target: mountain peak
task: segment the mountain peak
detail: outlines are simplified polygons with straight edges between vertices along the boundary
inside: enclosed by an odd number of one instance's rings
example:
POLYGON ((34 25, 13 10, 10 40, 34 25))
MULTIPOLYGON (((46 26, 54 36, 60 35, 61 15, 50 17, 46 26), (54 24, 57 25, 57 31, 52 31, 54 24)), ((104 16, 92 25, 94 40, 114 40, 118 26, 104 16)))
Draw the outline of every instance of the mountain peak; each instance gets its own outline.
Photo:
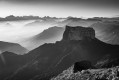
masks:
POLYGON ((64 32, 63 36, 63 40, 80 40, 91 39, 95 39, 95 30, 92 28, 88 27, 84 27, 78 26, 74 27, 66 26, 65 32, 64 32))

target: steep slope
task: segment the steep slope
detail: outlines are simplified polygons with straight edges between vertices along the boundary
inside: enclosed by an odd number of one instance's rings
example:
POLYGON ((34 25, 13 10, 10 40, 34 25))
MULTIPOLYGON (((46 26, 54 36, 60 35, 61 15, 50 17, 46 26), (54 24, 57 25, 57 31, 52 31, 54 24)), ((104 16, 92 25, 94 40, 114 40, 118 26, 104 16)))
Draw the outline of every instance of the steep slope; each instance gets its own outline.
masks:
POLYGON ((79 27, 81 26, 74 27, 66 26, 66 29, 63 35, 63 39, 62 40, 57 42, 53 44, 45 44, 29 52, 30 53, 25 55, 27 55, 27 60, 30 62, 19 69, 11 76, 6 79, 9 80, 30 80, 28 79, 35 80, 48 80, 52 77, 55 76, 60 73, 64 70, 68 68, 76 62, 84 60, 90 61, 92 64, 96 64, 101 58, 105 56, 110 55, 109 59, 112 60, 117 58, 118 60, 119 56, 119 53, 118 55, 119 50, 119 46, 117 45, 113 45, 107 44, 95 38, 95 32, 93 28, 89 28, 79 27))
POLYGON ((45 43, 55 43, 56 41, 60 41, 62 39, 63 33, 65 29, 66 28, 58 27, 51 27, 47 29, 46 29, 42 32, 32 37, 31 37, 23 42, 23 44, 27 45, 27 47, 31 50, 32 50, 45 43))
POLYGON ((102 41, 107 43, 114 44, 119 44, 119 22, 109 21, 105 21, 103 22, 99 22, 92 25, 90 26, 93 27, 95 29, 96 33, 96 37, 102 41))
POLYGON ((0 54, 0 80, 2 80, 13 73, 15 71, 26 63, 26 60, 23 55, 18 55, 14 53, 10 52, 4 52, 0 54))
POLYGON ((12 43, 0 41, 0 51, 2 52, 6 51, 15 53, 18 54, 22 54, 20 55, 27 53, 29 51, 27 49, 16 43, 12 43))

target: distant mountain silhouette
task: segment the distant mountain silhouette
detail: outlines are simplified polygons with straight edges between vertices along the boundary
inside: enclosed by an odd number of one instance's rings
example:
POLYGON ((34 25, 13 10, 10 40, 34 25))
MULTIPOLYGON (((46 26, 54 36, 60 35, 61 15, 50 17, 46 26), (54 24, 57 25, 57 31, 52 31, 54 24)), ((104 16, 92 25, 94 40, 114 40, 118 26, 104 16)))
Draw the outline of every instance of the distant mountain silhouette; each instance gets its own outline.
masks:
POLYGON ((36 16, 21 16, 23 17, 11 15, 9 16, 8 16, 4 18, 0 18, 0 21, 12 21, 25 20, 33 20, 40 19, 40 17, 36 16))
MULTIPOLYGON (((60 36, 59 34, 64 32, 65 29, 61 27, 51 27, 45 30, 41 33, 35 36, 34 37, 35 40, 41 39, 44 40, 49 39, 55 37, 59 35, 60 36)), ((63 37, 63 34, 62 35, 63 37)))
POLYGON ((7 80, 28 80, 30 79, 35 80, 39 79, 40 80, 48 80, 52 77, 55 76, 60 73, 64 70, 68 68, 76 62, 78 62, 84 60, 90 61, 93 65, 97 63, 100 59, 105 56, 110 55, 110 60, 117 59, 119 58, 119 46, 117 45, 115 45, 107 44, 101 41, 96 38, 95 37, 95 30, 92 28, 86 28, 78 26, 77 27, 73 27, 67 26, 65 31, 63 35, 63 39, 62 40, 55 43, 53 43, 45 44, 31 51, 27 54, 23 56, 25 56, 27 55, 27 58, 26 58, 29 63, 28 63, 16 71, 15 70, 14 74, 8 77, 7 76, 7 80))
POLYGON ((49 17, 51 18, 42 18, 33 22, 26 25, 24 26, 29 27, 39 27, 39 25, 42 29, 44 27, 45 29, 45 26, 49 26, 47 27, 53 26, 57 26, 62 27, 66 26, 66 25, 74 27, 72 26, 82 26, 87 27, 97 22, 101 22, 100 18, 99 20, 91 18, 92 19, 87 19, 75 18, 71 17, 65 18, 55 18, 49 17))
POLYGON ((102 41, 107 42, 105 43, 115 44, 119 44, 119 22, 109 21, 105 21, 103 22, 99 22, 92 25, 90 26, 93 27, 95 29, 96 33, 96 37, 102 41))
POLYGON ((70 17, 68 18, 67 18, 62 21, 57 23, 59 27, 60 26, 63 27, 67 25, 70 26, 74 27, 72 26, 76 27, 74 26, 80 26, 87 27, 95 23, 100 22, 100 20, 91 20, 87 19, 75 18, 70 17))
POLYGON ((66 25, 74 27, 72 26, 80 26, 87 27, 93 24, 101 21, 100 18, 98 21, 96 18, 96 20, 92 18, 91 19, 87 19, 75 18, 69 18, 66 20, 71 22, 66 25))
POLYGON ((24 54, 28 52, 28 50, 20 45, 16 43, 12 43, 0 41, 0 51, 2 52, 9 51, 7 52, 12 52, 18 54, 24 54))
POLYGON ((66 28, 58 27, 51 27, 47 29, 46 29, 42 32, 24 41, 24 42, 28 44, 26 45, 29 45, 29 49, 31 50, 38 47, 39 46, 45 43, 55 43, 57 41, 61 40, 63 35, 63 33, 65 29, 66 28))
POLYGON ((30 23, 25 25, 25 27, 40 27, 42 29, 46 29, 50 27, 58 25, 57 24, 57 20, 58 20, 60 19, 55 19, 49 18, 51 19, 47 18, 49 19, 45 18, 47 19, 42 18, 42 19, 34 21, 35 22, 30 23))

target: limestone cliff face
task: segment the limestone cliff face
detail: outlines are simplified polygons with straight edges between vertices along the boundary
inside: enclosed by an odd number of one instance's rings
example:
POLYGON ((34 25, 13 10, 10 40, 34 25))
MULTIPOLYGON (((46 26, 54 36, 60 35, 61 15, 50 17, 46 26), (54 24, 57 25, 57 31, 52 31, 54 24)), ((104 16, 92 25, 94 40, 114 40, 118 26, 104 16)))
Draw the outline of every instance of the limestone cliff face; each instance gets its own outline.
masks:
POLYGON ((88 28, 84 27, 79 27, 81 26, 74 27, 66 26, 65 32, 64 32, 63 36, 63 40, 81 40, 90 39, 94 39, 95 37, 95 30, 93 28, 89 28, 88 26, 88 28))

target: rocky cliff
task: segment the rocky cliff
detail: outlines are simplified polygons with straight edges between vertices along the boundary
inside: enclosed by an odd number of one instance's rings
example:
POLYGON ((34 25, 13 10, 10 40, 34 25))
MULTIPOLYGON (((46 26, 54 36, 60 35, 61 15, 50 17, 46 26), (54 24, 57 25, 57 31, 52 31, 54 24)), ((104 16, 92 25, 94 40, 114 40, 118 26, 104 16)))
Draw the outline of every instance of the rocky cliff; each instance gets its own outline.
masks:
POLYGON ((86 27, 88 28, 79 26, 74 27, 66 26, 66 29, 63 36, 63 40, 79 40, 90 39, 94 39, 95 37, 95 30, 92 28, 86 27))

